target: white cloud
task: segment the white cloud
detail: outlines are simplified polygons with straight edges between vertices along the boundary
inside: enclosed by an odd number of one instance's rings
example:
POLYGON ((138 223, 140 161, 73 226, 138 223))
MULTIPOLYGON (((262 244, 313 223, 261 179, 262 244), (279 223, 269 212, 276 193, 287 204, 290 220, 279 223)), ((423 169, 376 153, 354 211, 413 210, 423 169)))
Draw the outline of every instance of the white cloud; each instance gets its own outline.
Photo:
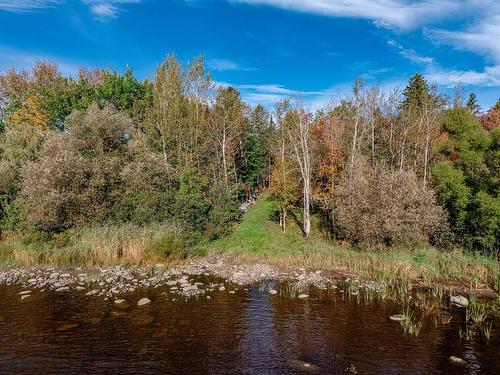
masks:
POLYGON ((130 4, 136 4, 141 2, 143 0, 82 0, 82 2, 88 5, 92 14, 99 20, 104 21, 109 19, 116 18, 123 9, 119 5, 130 4))
POLYGON ((233 61, 224 59, 210 59, 208 60, 207 61, 207 66, 211 69, 217 71, 253 71, 257 69, 245 67, 233 61))
POLYGON ((289 10, 335 17, 343 17, 358 18, 370 20, 383 27, 389 26, 407 29, 428 23, 437 19, 451 18, 470 1, 445 0, 426 0, 420 1, 404 0, 292 0, 228 0, 233 2, 260 5, 267 5, 289 10))
POLYGON ((254 106, 258 104, 271 108, 279 101, 286 98, 293 99, 299 99, 309 106, 313 110, 317 109, 329 102, 333 100, 338 100, 343 94, 348 93, 351 89, 352 83, 337 85, 333 87, 315 91, 297 90, 292 89, 280 84, 233 84, 225 82, 216 82, 216 85, 223 86, 232 86, 239 90, 244 100, 249 104, 254 106))
POLYGON ((475 86, 492 87, 500 86, 500 65, 486 66, 483 71, 465 70, 449 70, 433 67, 426 72, 426 76, 429 81, 449 88, 454 87, 458 84, 475 86))
MULTIPOLYGON (((102 21, 113 18, 116 18, 123 8, 119 5, 140 3, 143 0, 80 0, 85 4, 89 6, 89 10, 97 19, 102 21)), ((62 4, 66 0, 0 0, 0 10, 16 12, 25 12, 39 10, 54 7, 62 4)))
POLYGON ((464 30, 453 31, 437 29, 427 31, 427 35, 436 40, 442 43, 453 45, 456 49, 472 51, 480 54, 484 54, 498 63, 500 63, 500 2, 498 6, 490 8, 491 16, 485 17, 464 30))
POLYGON ((388 43, 388 45, 394 48, 400 55, 413 62, 417 64, 429 64, 433 63, 434 59, 432 57, 424 56, 419 55, 415 50, 411 49, 404 48, 403 46, 394 40, 393 39, 389 39, 387 43, 388 43))
POLYGON ((15 12, 23 12, 36 10, 53 7, 62 3, 62 0, 0 0, 0 10, 10 11, 15 12))

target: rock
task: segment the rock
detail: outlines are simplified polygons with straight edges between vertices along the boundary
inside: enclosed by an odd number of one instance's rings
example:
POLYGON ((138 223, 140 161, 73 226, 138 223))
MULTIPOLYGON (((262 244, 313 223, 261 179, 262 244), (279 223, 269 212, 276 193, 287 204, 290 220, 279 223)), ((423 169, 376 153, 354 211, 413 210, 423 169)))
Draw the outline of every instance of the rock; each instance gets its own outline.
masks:
POLYGON ((235 294, 235 292, 236 291, 232 290, 228 292, 231 294, 235 294))
POLYGON ((458 366, 465 366, 466 363, 464 359, 458 357, 452 356, 451 355, 448 359, 448 362, 451 364, 458 366))
POLYGON ((398 314, 390 316, 390 320, 396 321, 400 322, 406 319, 406 316, 402 314, 398 314))
POLYGON ((59 276, 61 278, 69 278, 71 275, 68 273, 64 273, 59 276))
POLYGON ((289 360, 288 361, 288 365, 292 368, 301 372, 314 373, 318 373, 320 372, 320 368, 314 364, 299 360, 291 359, 289 360))
POLYGON ((58 331, 66 331, 75 328, 79 327, 79 324, 77 323, 65 323, 61 325, 55 330, 58 331))
POLYGON ((225 291, 225 287, 223 286, 221 286, 221 288, 220 286, 218 290, 221 291, 225 291))
POLYGON ((21 301, 29 297, 31 297, 31 295, 22 295, 21 297, 21 301))
POLYGON ((169 286, 173 286, 177 284, 177 281, 171 280, 169 281, 168 281, 165 283, 169 286))
POLYGON ((139 306, 141 306, 151 303, 151 300, 149 298, 145 297, 141 299, 140 299, 137 304, 139 306))
POLYGON ((91 296, 96 294, 99 293, 99 290, 95 289, 93 290, 92 290, 86 293, 86 296, 91 296))
POLYGON ((120 309, 125 310, 129 308, 130 306, 126 300, 124 299, 116 299, 114 302, 115 307, 119 308, 120 309))
POLYGON ((277 291, 273 289, 269 290, 269 293, 273 295, 276 295, 277 293, 277 291))
POLYGON ((299 300, 300 299, 304 299, 309 297, 309 295, 305 294, 302 294, 298 295, 299 300))
POLYGON ((21 295, 25 295, 33 293, 30 291, 32 290, 25 290, 27 291, 22 291, 17 294, 21 295))
POLYGON ((86 289, 85 287, 81 286, 76 286, 75 290, 76 289, 78 291, 82 291, 86 289))
POLYGON ((60 287, 55 290, 57 292, 62 292, 69 291, 69 287, 67 286, 62 286, 64 287, 60 287))
POLYGON ((459 295, 455 296, 450 296, 450 302, 459 307, 468 307, 469 303, 467 298, 463 296, 459 295))

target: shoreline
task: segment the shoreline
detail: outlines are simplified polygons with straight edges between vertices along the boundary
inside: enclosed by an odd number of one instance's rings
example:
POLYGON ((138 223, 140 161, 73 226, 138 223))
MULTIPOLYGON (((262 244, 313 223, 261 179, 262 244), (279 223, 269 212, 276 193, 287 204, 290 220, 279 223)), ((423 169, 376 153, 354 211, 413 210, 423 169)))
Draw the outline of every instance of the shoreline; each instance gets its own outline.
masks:
POLYGON ((32 289, 44 292, 49 291, 60 293, 74 291, 84 293, 89 296, 98 296, 107 300, 145 288, 167 287, 173 292, 186 297, 201 296, 214 289, 225 290, 226 286, 246 287, 267 281, 294 282, 302 289, 313 287, 324 289, 354 280, 362 288, 378 292, 383 288, 397 288, 401 286, 410 291, 430 291, 434 289, 441 289, 451 295, 456 294, 492 299, 500 296, 492 288, 469 289, 464 282, 443 279, 438 282, 426 282, 417 279, 386 285, 362 276, 358 273, 344 270, 308 268, 302 267, 279 267, 257 256, 250 261, 247 256, 243 257, 233 254, 221 254, 189 259, 177 265, 160 264, 141 266, 126 266, 120 265, 101 267, 71 267, 27 266, 5 268, 0 270, 0 286, 17 286, 28 292, 32 289), (205 285, 197 280, 205 277, 219 279, 219 283, 212 283, 205 285))

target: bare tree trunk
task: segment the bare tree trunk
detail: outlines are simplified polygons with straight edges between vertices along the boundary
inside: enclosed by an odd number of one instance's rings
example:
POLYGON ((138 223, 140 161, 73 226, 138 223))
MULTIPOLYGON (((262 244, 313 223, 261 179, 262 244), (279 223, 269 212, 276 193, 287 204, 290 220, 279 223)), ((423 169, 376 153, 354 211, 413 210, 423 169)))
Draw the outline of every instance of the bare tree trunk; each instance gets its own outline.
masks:
POLYGON ((227 186, 228 182, 228 172, 226 158, 226 130, 224 127, 223 132, 222 147, 222 151, 223 167, 225 183, 227 186))

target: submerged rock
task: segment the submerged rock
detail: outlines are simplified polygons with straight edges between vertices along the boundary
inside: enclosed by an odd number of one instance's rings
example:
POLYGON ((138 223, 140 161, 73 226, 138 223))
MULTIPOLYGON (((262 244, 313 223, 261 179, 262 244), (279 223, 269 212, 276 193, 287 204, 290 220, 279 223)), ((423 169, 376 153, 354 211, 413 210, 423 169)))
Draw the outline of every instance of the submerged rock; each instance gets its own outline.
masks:
POLYGON ((21 295, 25 295, 33 293, 30 291, 32 290, 25 290, 27 291, 22 291, 17 294, 21 295))
POLYGON ((309 295, 305 294, 302 294, 298 295, 299 300, 300 299, 304 299, 309 297, 309 295))
POLYGON ((21 301, 29 297, 31 297, 31 295, 25 295, 27 294, 21 296, 21 301))
POLYGON ((60 287, 55 290, 57 292, 62 292, 69 291, 70 288, 67 286, 62 286, 64 287, 60 287))
POLYGON ((149 298, 145 297, 141 299, 140 299, 137 304, 139 306, 141 306, 151 303, 151 300, 149 298))
POLYGON ((468 307, 469 303, 467 298, 463 296, 459 295, 455 296, 450 296, 450 302, 459 307, 468 307))
POLYGON ((448 359, 448 362, 454 365, 459 366, 465 366, 466 363, 464 359, 458 357, 452 356, 451 355, 448 359))
POLYGON ((115 307, 119 308, 120 309, 125 310, 129 308, 130 306, 126 300, 124 299, 116 299, 114 302, 115 307))
POLYGON ((401 322, 401 321, 405 320, 406 316, 402 314, 398 314, 390 316, 390 320, 401 322))
POLYGON ((288 365, 292 368, 298 370, 302 372, 315 373, 319 373, 320 371, 320 367, 311 363, 299 360, 294 359, 290 359, 289 361, 288 359, 288 365))

